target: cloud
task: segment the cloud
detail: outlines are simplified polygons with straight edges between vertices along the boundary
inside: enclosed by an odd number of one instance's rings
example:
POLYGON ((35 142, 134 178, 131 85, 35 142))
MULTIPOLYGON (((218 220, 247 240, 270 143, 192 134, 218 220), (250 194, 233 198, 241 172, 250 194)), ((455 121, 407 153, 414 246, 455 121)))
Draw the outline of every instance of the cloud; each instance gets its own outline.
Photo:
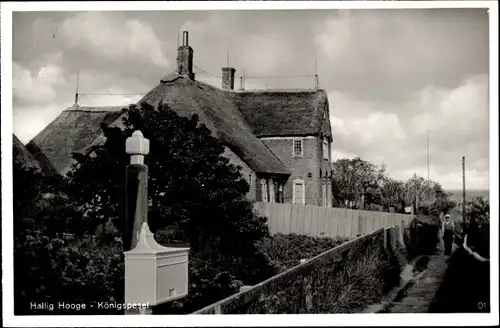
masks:
MULTIPOLYGON (((27 143, 38 133, 61 113, 61 111, 73 105, 74 101, 74 86, 66 81, 76 81, 76 73, 66 75, 60 66, 52 64, 43 65, 38 71, 33 71, 17 63, 13 63, 13 98, 14 102, 13 121, 14 132, 22 142, 27 143)), ((138 101, 142 98, 143 94, 134 94, 139 90, 146 92, 150 89, 140 82, 127 79, 116 80, 114 76, 101 72, 88 70, 80 73, 80 90, 79 105, 84 106, 127 106, 138 101), (99 96, 85 94, 100 94, 99 96)), ((59 56, 55 55, 46 58, 56 58, 59 56)))
POLYGON ((422 113, 413 117, 413 127, 419 133, 423 133, 428 129, 435 132, 446 134, 463 134, 480 132, 488 127, 489 106, 488 79, 488 75, 479 75, 467 79, 458 87, 452 90, 448 90, 441 88, 429 87, 421 91, 419 96, 422 113))
MULTIPOLYGON (((197 21, 188 20, 180 29, 189 31, 189 43, 194 49, 194 58, 195 64, 215 74, 220 74, 221 67, 226 66, 228 54, 230 66, 236 68, 238 76, 243 75, 243 70, 246 69, 246 76, 272 76, 284 72, 292 66, 296 65, 294 53, 295 46, 292 37, 275 24, 265 24, 261 31, 254 31, 254 26, 242 25, 239 18, 243 19, 245 14, 241 12, 231 12, 231 16, 226 12, 210 12, 205 19, 197 21)), ((255 80, 251 83, 261 84, 266 82, 255 80)))
POLYGON ((488 72, 488 15, 486 10, 478 9, 444 10, 343 10, 332 13, 327 19, 316 22, 314 41, 322 62, 328 63, 329 75, 321 74, 322 80, 326 79, 338 91, 356 93, 358 99, 362 100, 394 102, 411 98, 411 93, 432 84, 441 87, 454 87, 457 81, 466 76, 488 72), (469 40, 468 46, 464 48, 463 39, 469 40), (460 22, 460 33, 456 27, 460 22))
POLYGON ((429 152, 430 176, 436 178, 449 188, 461 182, 461 156, 466 156, 468 164, 468 185, 473 188, 488 188, 489 128, 488 115, 489 111, 488 90, 488 77, 484 75, 468 77, 455 88, 449 89, 431 86, 414 93, 414 98, 393 108, 388 108, 381 104, 358 101, 340 92, 329 92, 330 110, 330 117, 334 138, 333 147, 338 154, 349 154, 348 159, 357 156, 379 164, 384 162, 392 176, 405 180, 416 173, 422 176, 427 176, 427 130, 429 130, 429 152), (460 176, 456 182, 452 179, 460 176))
POLYGON ((156 65, 165 68, 169 66, 170 62, 165 56, 162 49, 162 43, 157 37, 153 29, 148 23, 135 19, 130 19, 123 22, 106 13, 93 11, 89 12, 79 13, 74 16, 67 19, 61 25, 60 32, 67 41, 67 46, 72 47, 85 48, 92 53, 99 53, 111 60, 120 59, 127 56, 138 59, 144 62, 151 62, 156 65))
POLYGON ((55 87, 58 85, 67 83, 64 78, 62 69, 56 65, 50 64, 43 66, 36 72, 31 71, 25 67, 14 62, 12 67, 13 81, 13 94, 14 98, 24 103, 41 104, 48 104, 54 101, 56 97, 55 87))
POLYGON ((53 120, 58 116, 62 109, 56 104, 36 105, 31 104, 29 105, 23 105, 17 106, 15 111, 13 111, 13 132, 25 145, 53 120))

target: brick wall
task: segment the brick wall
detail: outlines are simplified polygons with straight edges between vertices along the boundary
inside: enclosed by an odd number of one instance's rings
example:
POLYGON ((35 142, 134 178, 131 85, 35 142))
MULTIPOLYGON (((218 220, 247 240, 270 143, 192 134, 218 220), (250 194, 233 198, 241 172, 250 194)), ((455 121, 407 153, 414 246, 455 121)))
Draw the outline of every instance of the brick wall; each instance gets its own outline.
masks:
POLYGON ((292 203, 293 197, 293 181, 299 179, 305 181, 305 198, 306 204, 322 206, 321 183, 319 173, 322 163, 322 146, 317 137, 307 137, 303 139, 303 157, 293 157, 293 138, 263 138, 262 140, 267 147, 293 172, 284 187, 284 203, 292 203), (307 175, 311 173, 311 178, 307 175))
POLYGON ((257 196, 257 186, 258 188, 255 172, 235 154, 229 148, 225 147, 225 150, 223 154, 224 157, 228 158, 233 165, 241 166, 242 168, 241 173, 249 185, 250 189, 247 195, 248 200, 255 201, 257 196))

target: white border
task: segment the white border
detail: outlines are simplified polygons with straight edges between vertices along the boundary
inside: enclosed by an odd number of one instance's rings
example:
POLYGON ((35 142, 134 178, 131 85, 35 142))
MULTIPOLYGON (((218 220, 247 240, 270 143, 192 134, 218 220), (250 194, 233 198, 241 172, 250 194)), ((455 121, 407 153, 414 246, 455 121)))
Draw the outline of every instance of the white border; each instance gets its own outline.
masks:
POLYGON ((498 114, 498 3, 494 1, 330 1, 318 2, 302 1, 196 2, 137 2, 47 2, 1 3, 1 79, 2 83, 1 112, 2 185, 2 253, 3 317, 5 326, 31 327, 38 326, 53 326, 70 327, 75 325, 92 327, 107 326, 207 326, 302 326, 306 323, 312 326, 327 326, 331 324, 347 326, 365 325, 370 326, 386 326, 405 325, 409 326, 498 325, 499 321, 498 284, 498 219, 499 215, 498 204, 498 114), (53 316, 13 317, 13 290, 12 279, 13 275, 12 204, 12 118, 12 11, 69 11, 80 10, 91 11, 134 10, 193 10, 296 9, 358 9, 445 8, 473 8, 476 7, 488 7, 490 15, 490 174, 491 223, 491 292, 491 314, 432 314, 346 315, 342 314, 326 315, 264 315, 240 316, 226 315, 221 317, 216 315, 196 316, 53 316))

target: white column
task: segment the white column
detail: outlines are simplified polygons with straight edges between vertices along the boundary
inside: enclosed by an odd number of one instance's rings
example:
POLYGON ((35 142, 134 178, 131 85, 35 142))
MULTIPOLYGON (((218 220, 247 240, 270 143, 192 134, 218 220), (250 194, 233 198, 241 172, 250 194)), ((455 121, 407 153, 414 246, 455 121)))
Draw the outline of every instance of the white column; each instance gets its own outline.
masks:
POLYGON ((261 198, 264 203, 268 202, 267 191, 267 183, 266 179, 262 179, 260 180, 261 184, 261 194, 262 194, 261 198))
POLYGON ((331 182, 328 178, 327 181, 327 205, 328 207, 332 207, 332 193, 331 182))
POLYGON ((269 179, 269 202, 274 203, 276 202, 275 197, 275 190, 274 181, 271 179, 269 179))

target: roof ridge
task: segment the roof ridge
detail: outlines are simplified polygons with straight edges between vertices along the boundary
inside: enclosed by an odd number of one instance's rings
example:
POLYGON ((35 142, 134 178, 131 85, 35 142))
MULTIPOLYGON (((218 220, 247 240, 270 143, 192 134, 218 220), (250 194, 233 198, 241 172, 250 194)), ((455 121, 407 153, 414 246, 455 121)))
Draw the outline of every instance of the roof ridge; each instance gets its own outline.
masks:
POLYGON ((290 89, 263 89, 245 90, 235 91, 235 92, 240 94, 251 93, 312 93, 323 92, 326 90, 322 89, 301 89, 294 88, 290 89))
POLYGON ((114 111, 118 112, 125 108, 126 108, 130 105, 114 106, 84 106, 75 105, 68 107, 62 111, 83 112, 107 112, 114 111))

